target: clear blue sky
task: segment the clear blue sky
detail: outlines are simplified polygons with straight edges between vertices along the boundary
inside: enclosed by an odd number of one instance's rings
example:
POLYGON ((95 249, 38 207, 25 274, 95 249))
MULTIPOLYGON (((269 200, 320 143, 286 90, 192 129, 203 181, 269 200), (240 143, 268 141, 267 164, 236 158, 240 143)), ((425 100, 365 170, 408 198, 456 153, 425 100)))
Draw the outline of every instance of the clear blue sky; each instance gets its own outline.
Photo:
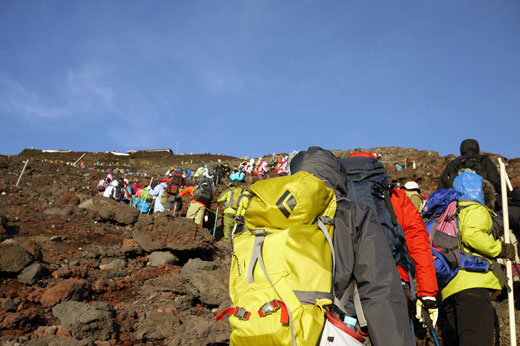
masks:
POLYGON ((0 0, 0 154, 15 154, 26 148, 90 151, 172 148, 179 142, 179 152, 220 153, 238 156, 293 151, 317 145, 330 149, 351 149, 359 147, 396 146, 438 151, 441 155, 458 154, 460 141, 469 137, 479 140, 482 151, 504 154, 508 158, 520 157, 518 138, 520 123, 520 3, 516 0, 361 1, 333 0, 210 0, 160 1, 0 0))

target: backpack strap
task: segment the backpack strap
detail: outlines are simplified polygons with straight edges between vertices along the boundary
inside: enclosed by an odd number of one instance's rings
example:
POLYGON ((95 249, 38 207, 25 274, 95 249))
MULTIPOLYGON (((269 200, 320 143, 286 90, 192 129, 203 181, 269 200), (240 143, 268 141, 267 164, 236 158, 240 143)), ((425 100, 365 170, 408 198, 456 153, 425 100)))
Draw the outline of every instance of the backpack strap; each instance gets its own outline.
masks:
POLYGON ((255 236, 255 241, 252 255, 248 271, 248 284, 254 283, 253 272, 254 267, 258 261, 267 279, 271 285, 273 289, 280 298, 280 299, 287 308, 288 317, 291 329, 291 342, 292 346, 297 346, 294 331, 294 325, 292 315, 290 310, 287 305, 283 300, 281 296, 276 289, 268 274, 263 261, 262 254, 261 250, 265 239, 265 236, 271 234, 266 231, 262 229, 260 230, 254 230, 250 232, 255 236))
MULTIPOLYGON (((335 224, 333 219, 327 216, 319 216, 316 220, 316 224, 322 232, 324 235, 331 249, 332 259, 332 272, 334 277, 335 269, 335 255, 333 243, 325 226, 326 224, 329 225, 333 225, 335 224)), ((331 281, 334 282, 334 279, 331 281)))
POLYGON ((258 261, 270 283, 271 281, 268 276, 263 263, 262 252, 261 250, 265 239, 265 236, 271 234, 262 229, 260 230, 254 230, 250 231, 255 237, 255 242, 253 248, 251 259, 249 264, 248 273, 248 284, 255 283, 253 275, 254 267, 258 261))
POLYGON ((457 217, 456 225, 457 229, 457 235, 460 249, 462 254, 465 254, 465 251, 464 246, 462 242, 462 240, 459 223, 458 220, 458 216, 461 210, 462 210, 467 207, 468 207, 468 205, 464 206, 462 206, 459 204, 460 200, 458 201, 457 202, 457 208, 455 214, 449 216, 450 218, 457 217))
POLYGON ((433 245, 433 242, 434 236, 437 230, 437 226, 440 219, 440 215, 434 216, 436 215, 432 215, 432 217, 435 217, 435 219, 431 229, 429 237, 430 237, 430 249, 433 245))
MULTIPOLYGON (((334 305, 338 308, 344 313, 346 313, 343 308, 346 304, 352 295, 357 318, 360 326, 361 327, 366 327, 367 323, 365 315, 362 306, 356 281, 353 279, 345 291, 341 299, 338 299, 333 291, 334 305)), ((332 251, 333 261, 333 277, 335 273, 335 256, 333 244, 325 228, 325 224, 334 224, 334 220, 329 217, 324 216, 320 216, 317 220, 317 224, 320 228, 324 234, 331 247, 332 251)), ((337 199, 337 201, 348 201, 347 197, 342 197, 337 199)))
POLYGON ((391 216, 392 222, 394 226, 397 226, 398 223, 394 208, 393 207, 390 196, 388 188, 384 188, 383 191, 383 195, 389 212, 391 216))
POLYGON ((345 314, 347 313, 343 308, 352 297, 353 301, 357 319, 358 319, 359 325, 363 328, 367 326, 367 322, 362 306, 356 281, 352 280, 340 300, 334 295, 334 305, 345 314))
POLYGON ((504 285, 507 288, 508 292, 511 292, 511 288, 508 283, 508 278, 496 260, 492 259, 490 259, 491 265, 491 269, 492 271, 495 275, 504 285))
POLYGON ((380 204, 379 206, 379 201, 375 194, 374 195, 374 190, 372 193, 372 197, 377 210, 377 214, 378 216, 382 215, 382 210, 380 204))
POLYGON ((225 203, 224 208, 226 209, 232 206, 235 201, 234 200, 234 195, 236 187, 232 187, 230 191, 230 196, 227 202, 225 203))
MULTIPOLYGON (((293 320, 291 312, 276 289, 269 276, 265 267, 262 256, 262 247, 266 236, 271 234, 262 229, 260 230, 254 230, 250 232, 255 236, 255 241, 251 258, 249 265, 247 277, 249 284, 254 283, 253 271, 255 266, 258 262, 262 269, 264 274, 283 304, 287 307, 287 311, 289 322, 291 329, 292 346, 296 346, 293 320)), ((334 221, 332 218, 324 216, 319 216, 315 223, 324 235, 331 248, 332 262, 332 273, 334 273, 335 267, 335 255, 332 241, 325 225, 334 225, 334 221)), ((300 296, 297 298, 303 303, 307 302, 314 303, 316 296, 315 294, 309 296, 308 292, 299 292, 300 296)), ((331 291, 332 293, 332 286, 331 291)))
POLYGON ((356 315, 358 319, 359 323, 362 328, 367 326, 367 323, 361 303, 361 302, 357 285, 358 284, 354 282, 353 294, 354 308, 355 306, 356 315))
POLYGON ((225 315, 230 314, 231 314, 242 320, 249 320, 251 313, 244 309, 244 308, 236 306, 237 307, 231 307, 223 311, 218 315, 216 316, 216 320, 217 322, 222 319, 225 315))

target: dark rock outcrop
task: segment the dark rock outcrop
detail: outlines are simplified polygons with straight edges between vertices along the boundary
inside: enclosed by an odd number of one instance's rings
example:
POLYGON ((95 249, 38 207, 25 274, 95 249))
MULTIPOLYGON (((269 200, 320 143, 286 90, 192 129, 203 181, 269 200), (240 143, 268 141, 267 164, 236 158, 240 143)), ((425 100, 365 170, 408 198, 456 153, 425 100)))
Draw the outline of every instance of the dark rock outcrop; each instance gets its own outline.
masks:
POLYGON ((33 257, 21 246, 15 242, 9 240, 0 244, 0 272, 18 273, 24 269, 28 265, 33 261, 33 257))
POLYGON ((170 313, 162 312, 157 312, 150 314, 138 328, 135 334, 136 339, 144 341, 155 341, 155 342, 169 338, 176 334, 176 331, 181 323, 179 318, 174 316, 170 313))
POLYGON ((181 251, 210 251, 213 249, 214 239, 207 229, 203 228, 198 228, 193 221, 185 218, 173 218, 161 216, 162 217, 146 217, 139 220, 135 225, 133 233, 133 238, 145 251, 150 252, 162 250, 181 251))
POLYGON ((79 207, 91 210, 98 214, 102 221, 110 222, 122 225, 133 225, 137 220, 139 216, 139 210, 111 199, 100 196, 95 196, 92 200, 92 202, 87 201, 81 204, 79 207))
POLYGON ((33 263, 25 268, 18 276, 18 280, 22 283, 26 285, 32 285, 43 276, 43 271, 42 267, 40 263, 33 263))
POLYGON ((199 298, 200 301, 205 304, 211 306, 221 306, 225 301, 229 301, 228 291, 229 281, 229 269, 225 268, 219 268, 213 263, 195 259, 184 266, 180 274, 180 278, 182 283, 185 288, 187 293, 199 298))
POLYGON ((70 301, 55 306, 52 310, 53 314, 60 320, 61 324, 69 328, 72 334, 76 339, 94 341, 103 341, 111 339, 116 336, 116 329, 113 320, 114 311, 111 305, 103 302, 97 302, 93 305, 77 302, 70 301))

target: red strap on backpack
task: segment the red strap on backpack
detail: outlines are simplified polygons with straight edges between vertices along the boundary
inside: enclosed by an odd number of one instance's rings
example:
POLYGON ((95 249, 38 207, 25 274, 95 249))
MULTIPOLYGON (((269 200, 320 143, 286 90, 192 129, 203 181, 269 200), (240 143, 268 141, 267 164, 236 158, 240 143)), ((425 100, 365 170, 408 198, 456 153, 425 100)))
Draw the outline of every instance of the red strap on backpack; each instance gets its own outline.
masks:
POLYGON ((249 320, 251 313, 244 309, 237 306, 238 307, 232 307, 225 310, 215 317, 217 322, 222 319, 225 315, 230 314, 231 314, 242 320, 249 320))
POLYGON ((280 322, 283 324, 288 324, 289 322, 289 317, 287 308, 284 302, 283 302, 279 300, 272 300, 261 307, 258 311, 258 313, 260 317, 264 317, 278 310, 279 309, 281 309, 281 315, 280 322))

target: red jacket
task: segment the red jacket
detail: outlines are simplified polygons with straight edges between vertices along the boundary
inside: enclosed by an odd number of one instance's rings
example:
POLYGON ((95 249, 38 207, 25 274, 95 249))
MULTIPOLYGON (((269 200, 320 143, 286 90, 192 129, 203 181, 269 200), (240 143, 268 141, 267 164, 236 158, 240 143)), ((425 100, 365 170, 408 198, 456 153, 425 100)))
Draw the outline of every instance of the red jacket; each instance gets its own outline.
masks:
MULTIPOLYGON (((438 289, 429 238, 428 232, 419 213, 403 189, 391 188, 391 201, 396 214, 397 220, 404 230, 407 247, 410 255, 415 264, 416 269, 417 297, 429 296, 434 297, 437 295, 438 289)), ((409 282, 408 272, 398 264, 397 269, 402 280, 409 282)))

